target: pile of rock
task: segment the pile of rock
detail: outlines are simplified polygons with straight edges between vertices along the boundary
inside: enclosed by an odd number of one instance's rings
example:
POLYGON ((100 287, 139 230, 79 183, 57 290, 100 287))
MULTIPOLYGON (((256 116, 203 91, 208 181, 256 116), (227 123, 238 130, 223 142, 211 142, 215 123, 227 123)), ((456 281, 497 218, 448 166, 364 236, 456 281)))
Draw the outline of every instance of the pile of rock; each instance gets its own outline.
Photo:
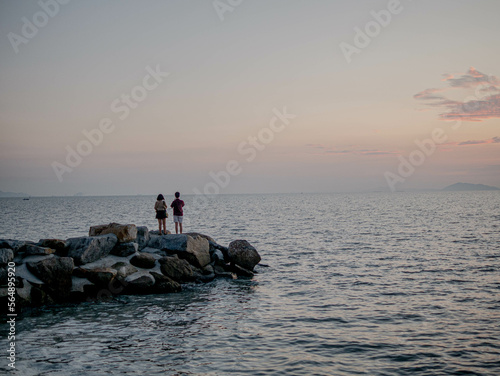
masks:
POLYGON ((8 267, 15 267, 16 291, 16 304, 17 308, 71 301, 81 301, 108 298, 116 294, 144 294, 177 292, 181 290, 181 284, 191 282, 208 282, 217 277, 235 279, 239 277, 250 278, 254 276, 254 268, 261 259, 256 249, 245 240, 237 240, 230 243, 228 247, 220 245, 209 236, 197 233, 159 235, 143 226, 112 224, 90 227, 89 236, 66 239, 41 239, 38 243, 6 239, 0 239, 0 297, 2 307, 7 307, 8 291, 7 287, 8 267))

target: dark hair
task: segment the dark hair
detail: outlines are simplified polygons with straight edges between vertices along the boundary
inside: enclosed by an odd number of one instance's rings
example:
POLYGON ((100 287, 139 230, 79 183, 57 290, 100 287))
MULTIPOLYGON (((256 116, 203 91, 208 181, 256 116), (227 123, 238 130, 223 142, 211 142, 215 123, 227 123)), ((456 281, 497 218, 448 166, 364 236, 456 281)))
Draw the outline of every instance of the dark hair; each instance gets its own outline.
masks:
POLYGON ((180 193, 179 192, 175 192, 175 197, 178 198, 180 197, 180 193))
POLYGON ((164 200, 164 196, 161 194, 160 193, 157 197, 157 200, 164 200))

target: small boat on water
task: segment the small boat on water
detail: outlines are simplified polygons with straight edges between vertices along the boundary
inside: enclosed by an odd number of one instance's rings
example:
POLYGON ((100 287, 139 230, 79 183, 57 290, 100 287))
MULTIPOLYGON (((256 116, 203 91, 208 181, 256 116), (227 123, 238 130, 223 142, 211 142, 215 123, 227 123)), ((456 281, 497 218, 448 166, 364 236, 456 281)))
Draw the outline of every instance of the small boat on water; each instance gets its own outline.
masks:
POLYGON ((31 198, 27 197, 29 198, 23 198, 23 200, 29 200, 31 198))

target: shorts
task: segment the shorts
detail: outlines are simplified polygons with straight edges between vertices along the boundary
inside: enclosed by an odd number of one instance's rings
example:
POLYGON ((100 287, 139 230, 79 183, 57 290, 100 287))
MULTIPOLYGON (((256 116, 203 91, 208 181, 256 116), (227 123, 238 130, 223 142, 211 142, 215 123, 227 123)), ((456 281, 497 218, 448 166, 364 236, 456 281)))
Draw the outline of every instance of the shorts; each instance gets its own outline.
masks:
POLYGON ((156 212, 156 219, 164 219, 168 217, 167 214, 166 210, 159 210, 157 211, 156 212))
POLYGON ((174 221, 174 223, 182 223, 183 219, 183 216, 178 216, 174 215, 173 217, 174 221))

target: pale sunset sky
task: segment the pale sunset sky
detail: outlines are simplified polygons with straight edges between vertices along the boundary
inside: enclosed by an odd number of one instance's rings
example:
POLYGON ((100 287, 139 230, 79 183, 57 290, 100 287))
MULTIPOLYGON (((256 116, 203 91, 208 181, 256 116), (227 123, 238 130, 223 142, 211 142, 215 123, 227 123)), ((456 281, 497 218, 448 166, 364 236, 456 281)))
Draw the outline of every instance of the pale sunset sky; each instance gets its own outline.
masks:
POLYGON ((0 190, 38 195, 72 195, 78 192, 90 195, 147 194, 202 191, 217 173, 222 180, 217 183, 219 193, 330 192, 389 190, 388 176, 396 189, 439 189, 459 181, 500 186, 500 0, 385 1, 317 0, 147 0, 0 1, 0 125, 0 190), (232 175, 227 185, 223 177, 229 162, 232 175), (416 144, 428 138, 426 154, 416 144), (410 165, 401 174, 402 159, 410 165), (85 133, 96 136, 92 145, 85 133))

